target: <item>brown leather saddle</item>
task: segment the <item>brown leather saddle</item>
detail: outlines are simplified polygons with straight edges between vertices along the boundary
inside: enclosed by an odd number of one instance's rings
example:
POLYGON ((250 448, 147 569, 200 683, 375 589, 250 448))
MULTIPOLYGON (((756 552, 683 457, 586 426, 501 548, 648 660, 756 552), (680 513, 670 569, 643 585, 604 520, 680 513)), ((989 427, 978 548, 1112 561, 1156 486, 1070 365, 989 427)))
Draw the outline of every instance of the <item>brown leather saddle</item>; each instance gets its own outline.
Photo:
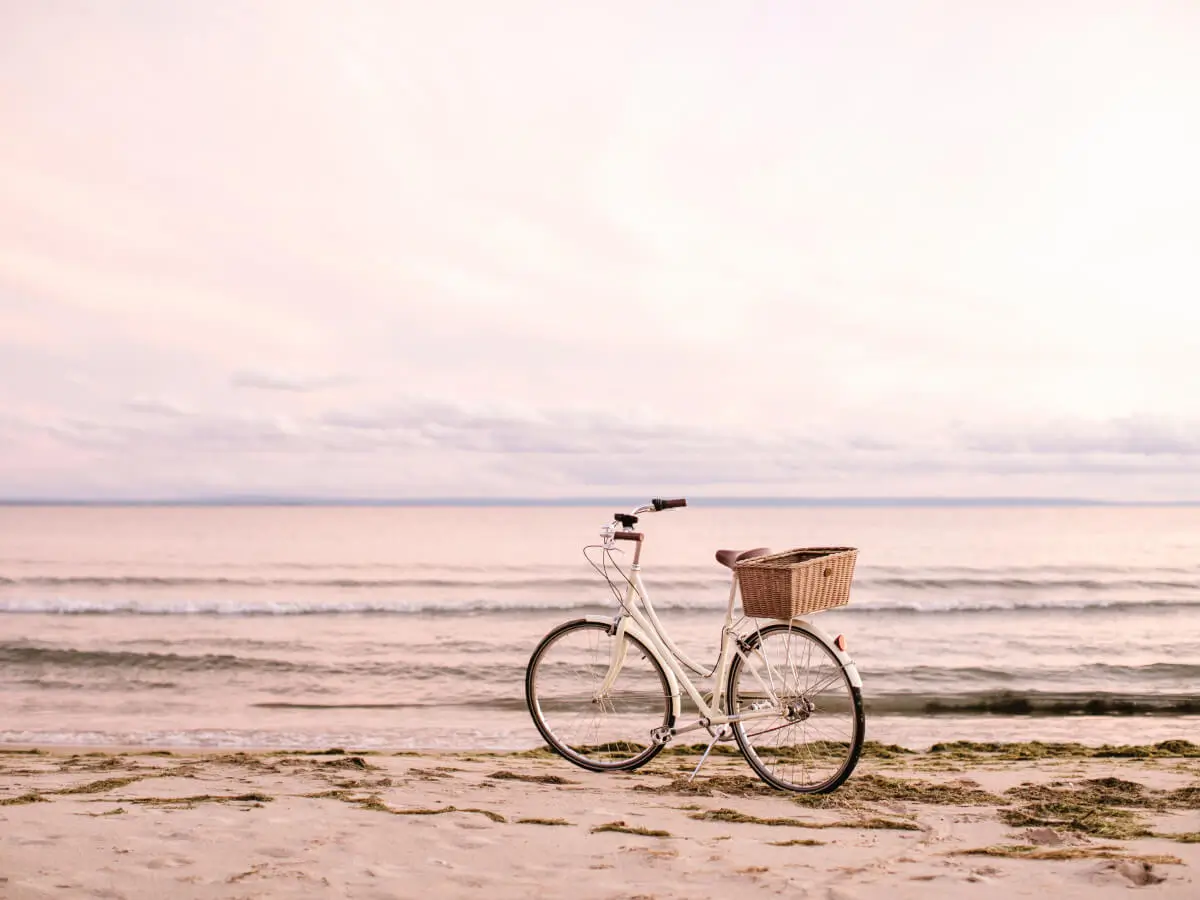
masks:
POLYGON ((756 548, 742 551, 734 550, 717 550, 715 556, 716 560, 722 565, 732 569, 738 561, 769 555, 771 551, 767 548, 756 548))

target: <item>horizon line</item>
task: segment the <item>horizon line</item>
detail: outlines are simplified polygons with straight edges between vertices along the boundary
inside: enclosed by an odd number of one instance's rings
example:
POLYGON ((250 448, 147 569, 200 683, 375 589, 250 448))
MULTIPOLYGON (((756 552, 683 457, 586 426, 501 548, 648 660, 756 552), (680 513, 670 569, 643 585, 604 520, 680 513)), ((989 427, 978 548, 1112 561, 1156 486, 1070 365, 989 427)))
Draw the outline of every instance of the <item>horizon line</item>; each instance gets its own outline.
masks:
MULTIPOLYGON (((0 498, 0 507, 472 507, 580 507, 606 505, 642 505, 649 500, 617 495, 594 497, 493 497, 339 498, 255 495, 227 495, 208 497, 154 498, 0 498)), ((1025 507, 1051 506, 1056 507, 1187 507, 1200 505, 1200 500, 1122 500, 1070 497, 1002 497, 990 496, 946 497, 942 496, 784 497, 694 496, 688 502, 699 506, 736 507, 978 507, 994 506, 1025 507)))

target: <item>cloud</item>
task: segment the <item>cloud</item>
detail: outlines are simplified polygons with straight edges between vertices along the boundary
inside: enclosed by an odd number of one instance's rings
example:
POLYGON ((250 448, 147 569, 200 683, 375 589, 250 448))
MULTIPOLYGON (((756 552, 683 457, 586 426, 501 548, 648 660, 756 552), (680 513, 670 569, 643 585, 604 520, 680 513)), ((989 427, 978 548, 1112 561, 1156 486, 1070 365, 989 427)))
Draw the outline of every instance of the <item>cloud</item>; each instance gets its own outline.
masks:
POLYGON ((137 396, 126 402, 124 408, 133 412, 157 416, 163 416, 171 418, 177 418, 189 416, 191 412, 185 405, 156 397, 142 396, 137 396))
POLYGON ((798 450, 818 443, 799 436, 769 436, 749 434, 726 428, 705 427, 655 418, 644 413, 627 416, 561 408, 519 408, 503 405, 468 404, 439 400, 412 398, 369 411, 335 411, 324 414, 319 421, 330 428, 366 433, 418 435, 434 447, 480 453, 606 456, 744 453, 750 451, 788 447, 798 450))
POLYGON ((1116 418, 1100 421, 1083 421, 1068 418, 1056 423, 1031 424, 1018 431, 1012 430, 972 436, 967 443, 967 448, 990 454, 1018 454, 1074 456, 1098 454, 1118 457, 1127 456, 1155 457, 1160 456, 1200 456, 1200 421, 1179 420, 1156 416, 1143 415, 1116 418))
POLYGON ((1157 445, 1157 456, 1147 456, 1142 444, 1124 446, 1075 440, 1055 444, 1031 434, 1021 444, 960 438, 947 429, 916 442, 895 431, 830 431, 817 440, 796 432, 695 425, 643 415, 628 417, 563 408, 462 402, 442 397, 408 395, 378 406, 324 409, 286 414, 262 409, 189 411, 169 401, 146 397, 128 403, 125 418, 64 417, 36 430, 65 449, 87 452, 94 460, 120 460, 169 494, 211 490, 214 464, 227 471, 220 489, 238 491, 238 471, 243 473, 246 490, 295 496, 574 495, 581 492, 678 491, 761 494, 771 496, 904 495, 972 492, 987 495, 1118 495, 1132 485, 1149 485, 1157 495, 1178 496, 1179 485, 1200 487, 1200 468, 1194 453, 1172 453, 1170 445, 1157 445), (1107 490, 1096 492, 1078 479, 1104 478, 1107 490), (1174 479, 1176 493, 1162 486, 1174 479))
POLYGON ((313 393, 349 385, 355 382, 353 378, 341 375, 323 376, 285 374, 260 371, 241 371, 234 374, 231 380, 232 385, 237 388, 298 393, 313 393))

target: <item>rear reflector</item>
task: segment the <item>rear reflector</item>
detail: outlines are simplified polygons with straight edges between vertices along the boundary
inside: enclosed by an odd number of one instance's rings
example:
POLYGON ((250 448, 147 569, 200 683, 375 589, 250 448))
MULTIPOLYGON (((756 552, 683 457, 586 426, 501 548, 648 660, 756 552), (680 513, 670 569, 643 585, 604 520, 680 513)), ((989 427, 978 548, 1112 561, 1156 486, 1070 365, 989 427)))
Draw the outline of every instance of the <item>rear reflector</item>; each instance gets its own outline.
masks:
POLYGON ((846 641, 844 635, 840 634, 836 637, 834 642, 837 647, 840 651, 845 652, 846 650, 846 641))

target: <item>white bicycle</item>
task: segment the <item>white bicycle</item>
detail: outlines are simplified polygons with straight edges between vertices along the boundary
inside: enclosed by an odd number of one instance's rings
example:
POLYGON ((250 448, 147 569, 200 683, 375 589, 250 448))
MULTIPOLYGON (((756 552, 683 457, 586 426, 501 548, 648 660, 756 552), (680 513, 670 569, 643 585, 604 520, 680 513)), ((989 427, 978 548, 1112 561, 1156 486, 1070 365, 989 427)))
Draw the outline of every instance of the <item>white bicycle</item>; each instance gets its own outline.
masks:
MULTIPOLYGON (((585 555, 612 587, 621 609, 615 617, 590 616, 566 622, 550 631, 534 650, 526 671, 526 701, 537 728, 550 747, 572 763, 593 771, 633 770, 652 760, 675 736, 702 729, 711 737, 692 777, 718 741, 735 740, 749 764, 764 781, 780 789, 809 793, 831 792, 847 779, 857 763, 865 735, 860 676, 840 634, 836 639, 803 618, 764 625, 734 614, 738 591, 736 572, 732 581, 717 661, 708 667, 696 663, 676 646, 659 620, 642 581, 640 557, 645 535, 635 530, 640 515, 686 506, 686 500, 655 500, 626 514, 619 514, 601 530, 602 544, 585 547, 585 555), (623 571, 612 556, 618 540, 635 543, 630 571, 623 571), (690 677, 712 678, 712 690, 704 693, 690 677), (625 583, 619 590, 609 572, 614 570, 625 583), (686 713, 696 718, 682 725, 686 713), (599 551, 599 563, 588 551, 599 551)), ((717 561, 732 569, 737 562, 768 554, 766 549, 717 552, 717 561)))

